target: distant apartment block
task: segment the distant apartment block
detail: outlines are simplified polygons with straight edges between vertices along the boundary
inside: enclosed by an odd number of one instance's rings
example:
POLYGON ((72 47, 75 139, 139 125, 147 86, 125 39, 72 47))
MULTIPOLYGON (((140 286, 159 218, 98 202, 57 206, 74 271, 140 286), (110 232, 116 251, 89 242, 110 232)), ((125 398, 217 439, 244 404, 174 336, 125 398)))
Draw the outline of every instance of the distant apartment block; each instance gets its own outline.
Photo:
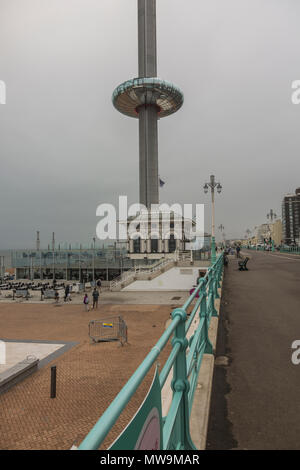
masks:
POLYGON ((256 236, 252 240, 254 244, 261 243, 269 242, 270 240, 274 240, 275 245, 280 245, 282 242, 283 238, 282 225, 282 220, 278 219, 271 223, 269 223, 261 224, 261 225, 257 227, 256 236))
POLYGON ((283 234, 283 239, 285 244, 290 245, 296 244, 300 244, 300 188, 296 188, 295 194, 287 194, 284 198, 282 204, 282 212, 283 234))

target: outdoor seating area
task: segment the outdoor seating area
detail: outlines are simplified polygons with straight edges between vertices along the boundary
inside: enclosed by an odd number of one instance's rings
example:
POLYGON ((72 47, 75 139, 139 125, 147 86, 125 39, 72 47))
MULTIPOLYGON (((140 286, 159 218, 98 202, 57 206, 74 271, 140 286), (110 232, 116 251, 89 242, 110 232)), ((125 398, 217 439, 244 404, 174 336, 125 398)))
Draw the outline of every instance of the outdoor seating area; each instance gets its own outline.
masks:
MULTIPOLYGON (((0 285, 0 290, 32 290, 37 291, 37 290, 53 288, 53 282, 33 282, 20 281, 16 282, 6 282, 0 285)), ((55 286, 56 289, 62 289, 65 287, 65 283, 56 283, 55 286)))
POLYGON ((17 282, 8 282, 0 285, 0 299, 10 299, 14 300, 22 298, 28 299, 30 298, 42 301, 45 299, 55 299, 63 296, 67 285, 68 286, 69 292, 73 294, 77 294, 82 293, 85 289, 87 290, 91 289, 93 283, 86 284, 75 282, 47 282, 33 282, 19 281, 17 282))

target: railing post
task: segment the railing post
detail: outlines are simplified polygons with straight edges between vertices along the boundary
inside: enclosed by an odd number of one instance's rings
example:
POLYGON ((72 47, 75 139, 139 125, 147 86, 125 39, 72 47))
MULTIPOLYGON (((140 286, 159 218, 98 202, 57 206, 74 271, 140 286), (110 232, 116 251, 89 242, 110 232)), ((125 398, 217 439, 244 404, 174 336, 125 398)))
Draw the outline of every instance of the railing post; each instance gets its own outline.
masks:
POLYGON ((221 283, 220 283, 222 275, 223 269, 223 258, 224 254, 222 253, 219 257, 217 265, 217 284, 219 289, 221 287, 221 283))
POLYGON ((209 314, 207 307, 207 300, 206 283, 204 279, 201 279, 200 284, 201 284, 200 291, 200 296, 202 296, 201 304, 200 305, 200 313, 199 311, 200 318, 205 318, 204 328, 204 332, 206 343, 206 344, 204 352, 206 354, 213 354, 213 347, 208 335, 210 321, 209 314))
POLYGON ((215 266, 213 268, 213 279, 214 291, 214 295, 215 299, 221 298, 220 297, 218 291, 219 282, 218 281, 218 269, 215 263, 215 266))
POLYGON ((173 401, 180 400, 168 449, 178 450, 182 449, 187 450, 196 450, 190 435, 189 422, 189 402, 188 398, 190 386, 187 375, 186 352, 188 345, 188 341, 186 337, 185 324, 187 317, 186 310, 179 308, 172 311, 172 318, 175 319, 178 315, 181 320, 177 325, 172 342, 173 349, 178 344, 180 344, 180 351, 177 356, 174 364, 173 371, 172 389, 173 391, 173 401))
POLYGON ((221 278, 223 277, 224 269, 224 258, 225 254, 223 251, 222 255, 220 263, 221 263, 220 266, 220 287, 221 285, 221 278))
POLYGON ((212 268, 210 268, 208 272, 208 280, 209 284, 208 291, 208 306, 209 316, 218 316, 218 314, 215 308, 215 287, 214 272, 212 268))

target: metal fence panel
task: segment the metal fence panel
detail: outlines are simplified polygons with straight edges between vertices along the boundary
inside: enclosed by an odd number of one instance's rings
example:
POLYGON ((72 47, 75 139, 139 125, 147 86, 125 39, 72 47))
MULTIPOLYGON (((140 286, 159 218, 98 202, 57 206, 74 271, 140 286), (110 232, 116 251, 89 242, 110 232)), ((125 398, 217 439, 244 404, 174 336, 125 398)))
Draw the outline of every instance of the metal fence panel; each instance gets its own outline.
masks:
POLYGON ((106 319, 100 320, 93 320, 89 322, 89 336, 93 342, 119 341, 120 341, 122 345, 127 342, 127 326, 125 322, 121 316, 116 317, 111 317, 106 319))

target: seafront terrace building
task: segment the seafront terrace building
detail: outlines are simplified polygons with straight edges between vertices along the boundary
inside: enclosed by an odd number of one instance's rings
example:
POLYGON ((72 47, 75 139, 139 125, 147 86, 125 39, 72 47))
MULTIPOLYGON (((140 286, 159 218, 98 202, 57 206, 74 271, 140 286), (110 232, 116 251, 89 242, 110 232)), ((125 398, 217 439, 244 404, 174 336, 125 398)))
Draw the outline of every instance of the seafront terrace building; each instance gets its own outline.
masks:
POLYGON ((119 221, 119 225, 124 225, 127 235, 127 241, 126 245, 129 258, 135 260, 158 260, 163 258, 176 260, 181 254, 190 255, 191 259, 200 259, 198 251, 208 251, 210 244, 210 236, 206 233, 196 234, 196 224, 194 220, 185 218, 181 215, 172 212, 154 211, 140 213, 135 217, 130 218, 125 222, 119 221))
POLYGON ((59 279, 83 281, 92 281, 96 279, 110 280, 117 276, 125 270, 130 269, 134 263, 127 256, 127 252, 125 247, 118 247, 115 245, 107 248, 93 248, 87 247, 63 249, 17 250, 11 253, 11 262, 16 274, 16 279, 59 279))
MULTIPOLYGON (((136 266, 147 265, 157 262, 157 257, 155 253, 140 254, 127 252, 127 246, 126 242, 122 245, 117 243, 113 246, 105 248, 81 248, 64 249, 16 250, 11 252, 11 264, 15 271, 16 279, 44 280, 61 279, 72 281, 89 282, 100 278, 105 281, 110 281, 117 277, 124 272, 136 266)), ((190 249, 184 253, 189 255, 194 260, 208 259, 210 255, 210 237, 206 236, 204 240, 204 245, 201 250, 193 251, 191 255, 190 249)), ((158 258, 165 258, 174 257, 175 253, 169 253, 165 246, 160 253, 158 258)))

